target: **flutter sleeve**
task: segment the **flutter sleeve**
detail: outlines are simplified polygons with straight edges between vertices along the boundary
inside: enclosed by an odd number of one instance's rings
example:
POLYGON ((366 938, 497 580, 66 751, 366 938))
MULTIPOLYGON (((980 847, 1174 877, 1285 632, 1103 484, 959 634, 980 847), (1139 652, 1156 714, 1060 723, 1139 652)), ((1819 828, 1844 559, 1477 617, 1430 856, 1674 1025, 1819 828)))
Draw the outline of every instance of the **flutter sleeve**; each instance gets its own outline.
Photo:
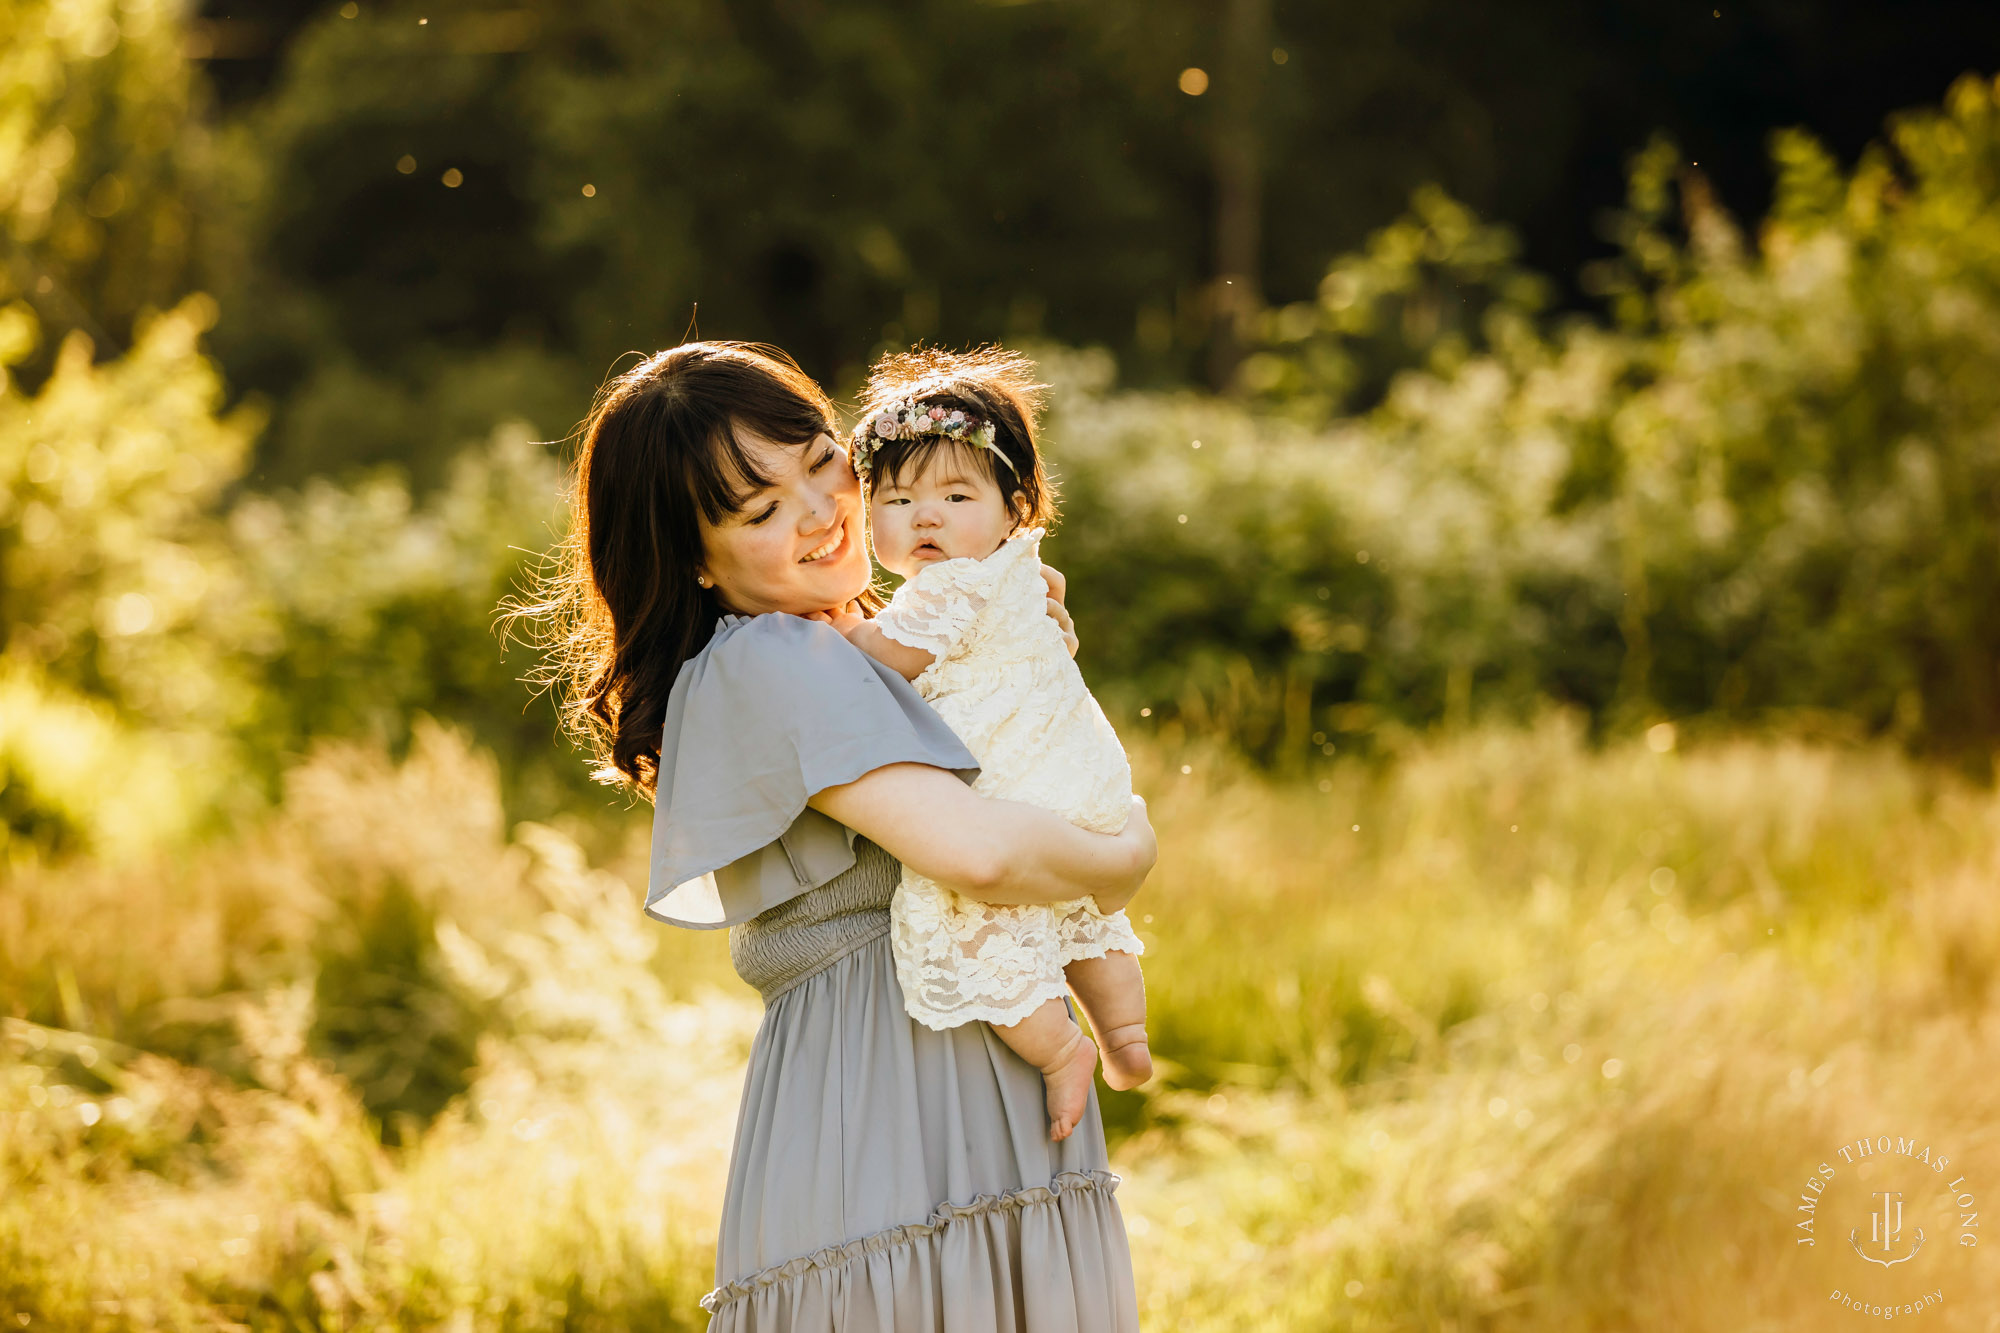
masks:
POLYGON ((908 761, 948 769, 970 782, 978 762, 904 678, 861 652, 830 626, 775 612, 753 617, 727 617, 708 646, 683 666, 670 694, 663 732, 646 905, 649 916, 697 930, 734 925, 828 881, 855 864, 854 832, 806 805, 811 796, 890 764, 908 761))

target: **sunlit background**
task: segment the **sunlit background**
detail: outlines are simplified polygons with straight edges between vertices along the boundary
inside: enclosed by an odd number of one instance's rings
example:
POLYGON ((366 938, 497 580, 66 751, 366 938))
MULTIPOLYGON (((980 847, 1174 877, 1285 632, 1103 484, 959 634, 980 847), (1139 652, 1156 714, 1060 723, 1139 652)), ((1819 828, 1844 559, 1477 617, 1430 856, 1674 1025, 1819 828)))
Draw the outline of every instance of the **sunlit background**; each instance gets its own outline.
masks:
POLYGON ((1086 674, 1125 737, 1164 846, 1141 916, 1160 1078, 1103 1101, 1149 1330, 1820 1330, 1862 1318, 1828 1293, 1926 1306, 1926 1327, 2000 1328, 1994 1247, 1957 1244, 2000 1178, 2000 82, 2000 8, 1951 3, 1167 0, 573 0, 529 5, 0 0, 0 1329, 698 1329, 742 1068, 759 1009, 716 936, 673 932, 638 915, 649 809, 591 784, 493 617, 561 531, 564 442, 609 367, 692 334, 778 342, 842 398, 884 349, 1001 339, 1036 356, 1053 391, 1046 440, 1066 510, 1047 551, 1068 575, 1086 674), (1838 1145, 1887 1133, 1954 1161, 1905 1206, 1939 1241, 1905 1267, 1871 1270, 1841 1248, 1896 1164, 1836 1162, 1838 1145), (1855 1190, 1801 1247, 1802 1187, 1829 1160, 1855 1190))

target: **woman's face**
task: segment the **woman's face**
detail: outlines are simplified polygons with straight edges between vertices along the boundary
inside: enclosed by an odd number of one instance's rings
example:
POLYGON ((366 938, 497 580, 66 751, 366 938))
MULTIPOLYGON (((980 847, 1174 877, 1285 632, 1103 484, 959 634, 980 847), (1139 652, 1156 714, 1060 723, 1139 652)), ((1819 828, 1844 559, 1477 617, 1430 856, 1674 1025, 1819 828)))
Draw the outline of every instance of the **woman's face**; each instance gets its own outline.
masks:
POLYGON ((705 559, 699 573, 714 585, 726 610, 749 616, 773 611, 802 614, 841 607, 861 594, 871 578, 859 485, 843 445, 824 433, 805 445, 779 445, 746 432, 738 432, 746 454, 772 484, 751 491, 738 512, 717 524, 701 521, 705 559))

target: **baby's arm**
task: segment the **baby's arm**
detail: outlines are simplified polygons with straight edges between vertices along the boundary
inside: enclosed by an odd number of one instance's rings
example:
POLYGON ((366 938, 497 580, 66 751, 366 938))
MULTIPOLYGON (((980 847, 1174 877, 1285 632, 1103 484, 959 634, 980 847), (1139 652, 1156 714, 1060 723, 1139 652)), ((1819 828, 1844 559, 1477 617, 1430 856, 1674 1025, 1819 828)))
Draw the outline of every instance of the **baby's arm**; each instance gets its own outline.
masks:
POLYGON ((841 625, 842 632, 851 644, 912 681, 936 661, 934 653, 898 642, 886 635, 874 621, 855 616, 852 623, 841 625))

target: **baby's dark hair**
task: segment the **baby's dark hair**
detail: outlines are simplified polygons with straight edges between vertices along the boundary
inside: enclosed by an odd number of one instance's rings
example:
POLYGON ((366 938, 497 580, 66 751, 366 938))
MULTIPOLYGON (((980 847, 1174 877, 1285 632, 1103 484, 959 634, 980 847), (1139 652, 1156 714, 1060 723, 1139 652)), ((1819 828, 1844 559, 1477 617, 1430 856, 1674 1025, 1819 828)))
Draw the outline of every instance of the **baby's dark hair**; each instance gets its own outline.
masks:
MULTIPOLYGON (((1057 514, 1056 487, 1043 465, 1037 445, 1037 420, 1046 386, 1038 382, 1035 364, 1019 354, 994 345, 959 352, 922 347, 883 356, 875 365, 863 390, 861 423, 853 434, 860 441, 876 416, 912 400, 917 406, 960 410, 993 423, 995 445, 1013 468, 1012 472, 986 449, 970 449, 1007 497, 1012 516, 1022 527, 1051 526, 1057 514)), ((911 439, 878 441, 868 462, 869 485, 884 477, 896 485, 911 468, 920 469, 939 447, 956 443, 944 436, 930 435, 911 439)))

